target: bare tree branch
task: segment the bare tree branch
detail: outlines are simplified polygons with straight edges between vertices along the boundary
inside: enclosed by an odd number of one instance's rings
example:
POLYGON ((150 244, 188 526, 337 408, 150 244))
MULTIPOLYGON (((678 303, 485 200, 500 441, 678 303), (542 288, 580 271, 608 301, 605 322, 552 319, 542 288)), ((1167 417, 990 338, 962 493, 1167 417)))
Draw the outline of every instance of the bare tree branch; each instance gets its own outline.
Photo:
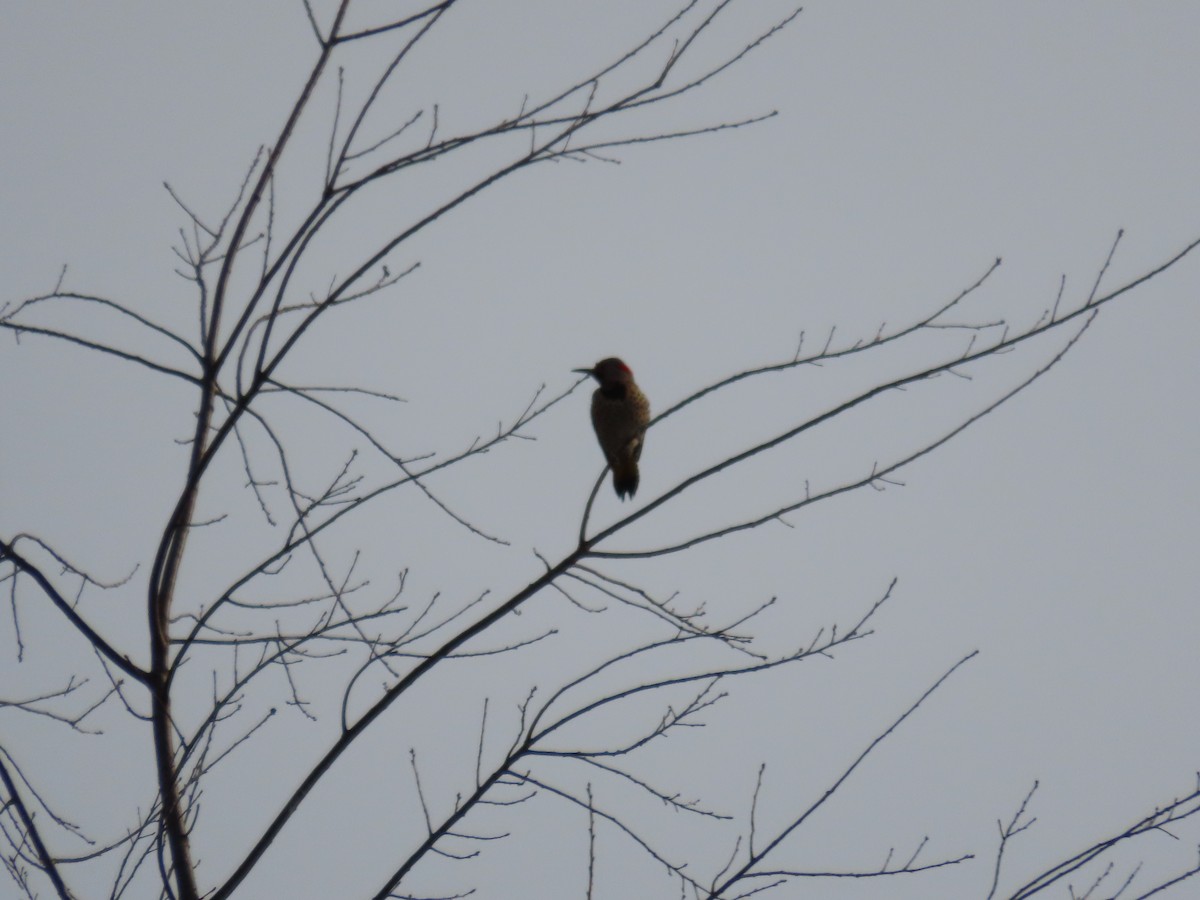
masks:
POLYGON ((0 751, 0 779, 3 783, 7 797, 4 806, 14 809, 23 826, 26 837, 33 846, 37 856, 39 866, 50 880, 61 900, 72 900, 72 896, 65 884, 53 857, 48 850, 28 809, 21 797, 4 761, 4 754, 0 751))
POLYGON ((135 664, 127 657, 120 653, 103 638, 78 614, 70 603, 58 592, 50 581, 36 566, 17 551, 14 544, 25 535, 17 535, 12 542, 6 542, 0 539, 0 562, 7 560, 11 561, 17 569, 30 577, 42 590, 55 606, 85 638, 95 648, 125 673, 144 684, 148 681, 148 673, 135 664))

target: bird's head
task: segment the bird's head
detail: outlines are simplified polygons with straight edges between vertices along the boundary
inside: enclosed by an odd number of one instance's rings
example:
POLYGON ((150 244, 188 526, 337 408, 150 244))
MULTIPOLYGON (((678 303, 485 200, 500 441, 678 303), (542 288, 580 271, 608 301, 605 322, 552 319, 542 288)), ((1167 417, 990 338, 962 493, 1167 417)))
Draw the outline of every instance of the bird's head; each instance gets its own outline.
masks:
POLYGON ((633 379, 632 371, 620 358, 610 357, 600 361, 593 368, 575 369, 573 371, 594 377, 602 387, 610 385, 631 383, 633 379))

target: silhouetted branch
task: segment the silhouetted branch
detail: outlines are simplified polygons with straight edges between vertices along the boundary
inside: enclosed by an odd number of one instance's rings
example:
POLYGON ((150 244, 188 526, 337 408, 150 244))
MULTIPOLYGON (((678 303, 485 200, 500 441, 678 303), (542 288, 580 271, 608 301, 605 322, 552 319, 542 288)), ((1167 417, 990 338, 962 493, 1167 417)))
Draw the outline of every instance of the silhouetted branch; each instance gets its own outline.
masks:
POLYGON ((1035 817, 1026 819, 1025 814, 1029 803, 1040 784, 1036 780, 1006 827, 1002 822, 997 821, 1000 837, 1000 841, 996 857, 991 887, 987 896, 987 900, 994 898, 997 891, 1004 853, 1010 840, 1033 825, 1037 821, 1035 817))
MULTIPOLYGON (((5 754, 0 750, 0 777, 5 789, 6 799, 1 808, 12 808, 24 831, 24 837, 32 846, 36 854, 36 863, 50 880, 61 900, 72 900, 72 896, 65 884, 54 859, 48 850, 29 810, 22 798, 4 762, 5 754)), ((19 847, 13 841, 16 855, 22 855, 19 847)))
MULTIPOLYGON (((918 864, 926 840, 902 863, 889 856, 878 870, 824 871, 764 867, 768 856, 840 788, 861 763, 974 653, 960 660, 866 748, 821 796, 764 845, 757 817, 763 769, 751 804, 749 828, 708 887, 629 816, 596 800, 612 787, 702 822, 730 818, 621 767, 672 730, 706 725, 727 681, 822 656, 871 633, 871 619, 893 588, 847 629, 827 628, 784 652, 762 653, 748 624, 777 598, 709 620, 705 604, 639 586, 653 581, 588 566, 589 558, 632 559, 664 555, 766 524, 813 503, 868 486, 883 487, 897 470, 934 450, 1039 378, 1064 356, 1105 304, 1170 268, 1200 244, 1200 239, 1145 275, 1104 296, 1099 293, 1122 236, 1118 233, 1085 301, 1063 311, 1064 286, 1036 324, 1012 332, 1002 317, 964 315, 965 301, 987 282, 1000 260, 960 294, 913 322, 846 345, 833 328, 804 356, 804 333, 792 357, 722 378, 668 407, 652 425, 740 381, 844 358, 920 336, 952 343, 919 369, 879 384, 692 475, 591 537, 587 534, 603 471, 583 506, 577 542, 522 588, 475 586, 462 593, 424 589, 416 606, 400 605, 408 569, 389 563, 400 585, 378 588, 367 560, 333 552, 334 526, 350 528, 349 516, 408 484, 465 530, 499 547, 509 543, 460 511, 433 478, 514 438, 531 439, 529 426, 574 392, 582 380, 548 398, 543 384, 513 418, 485 429, 463 450, 403 455, 355 402, 401 401, 394 390, 314 384, 294 372, 300 345, 352 302, 391 299, 420 264, 399 259, 414 239, 501 180, 545 161, 616 161, 614 149, 740 129, 776 114, 711 118, 662 130, 631 128, 633 115, 700 91, 794 21, 798 8, 732 46, 706 54, 737 0, 686 0, 614 59, 524 101, 484 126, 458 134, 430 100, 397 111, 389 101, 416 52, 456 1, 430 2, 400 17, 346 28, 350 0, 339 0, 326 26, 309 0, 301 4, 319 49, 278 131, 247 165, 233 201, 214 214, 163 185, 183 215, 173 264, 194 298, 197 330, 191 341, 125 303, 63 288, 65 268, 52 292, 0 306, 0 326, 13 333, 52 337, 192 385, 188 457, 155 547, 145 590, 146 664, 140 665, 99 633, 47 574, 57 562, 68 580, 103 586, 27 533, 0 544, 0 584, 7 580, 19 660, 25 651, 17 609, 18 581, 27 576, 92 649, 109 686, 71 677, 66 686, 0 704, 75 727, 115 695, 152 742, 156 791, 121 835, 72 858, 49 852, 35 826, 81 831, 56 813, 1 749, 0 838, 9 842, 4 862, 17 885, 34 895, 26 870, 44 871, 62 899, 70 896, 59 873, 65 865, 113 855, 111 898, 138 892, 145 880, 173 900, 231 900, 304 801, 350 746, 424 676, 451 660, 500 655, 558 636, 556 621, 509 636, 495 627, 548 587, 582 608, 596 595, 648 613, 654 634, 628 636, 618 648, 580 661, 549 686, 535 673, 501 740, 489 740, 489 705, 465 745, 475 753, 472 791, 447 802, 409 756, 425 833, 415 846, 400 847, 379 897, 395 897, 405 876, 429 854, 463 860, 506 835, 465 828, 464 818, 479 806, 511 806, 550 794, 587 813, 589 898, 595 889, 596 833, 609 827, 625 835, 696 896, 722 897, 735 884, 748 896, 795 878, 863 878, 925 872, 970 859, 971 855, 918 864), (1011 390, 913 451, 892 454, 858 477, 796 497, 778 494, 750 520, 719 522, 697 536, 655 548, 610 549, 610 539, 682 492, 894 390, 945 374, 971 378, 970 366, 1074 320, 1076 329, 1052 359, 1011 390), (232 865, 198 888, 191 843, 207 779, 289 706, 326 728, 327 745, 232 865), (241 543, 215 567, 187 552, 192 529, 224 520, 225 510, 209 510, 210 483, 228 475, 242 471, 260 510, 247 513, 265 539, 241 543), (416 167, 484 150, 483 165, 438 183, 425 205, 398 204, 389 225, 339 240, 361 197, 447 167, 416 167), (664 705, 631 737, 573 740, 568 726, 647 698, 664 705), (152 343, 165 339, 172 355, 162 363, 138 346, 118 347, 50 317, 82 307, 152 343), (297 404, 350 446, 297 439, 269 396, 287 413, 297 404), (325 95, 335 105, 313 153, 299 143, 325 95), (535 768, 564 765, 594 779, 564 786, 535 768), (318 692, 303 674, 322 660, 339 681, 318 692), (253 705, 267 673, 276 673, 280 705, 253 705), (199 578, 177 591, 181 570, 233 582, 214 592, 199 578), (355 95, 357 53, 374 69, 355 95), (310 179, 296 175, 308 154, 316 159, 310 179)), ((1200 806, 1195 793, 1041 875, 1015 896, 1031 896, 1124 840, 1192 815, 1200 806)), ((995 895, 1006 842, 1025 829, 1028 798, 1002 834, 990 896, 995 895)), ((1150 890, 1155 894, 1195 874, 1193 869, 1150 890)))
MULTIPOLYGON (((146 672, 114 648, 91 627, 76 611, 73 605, 62 596, 40 569, 15 549, 16 542, 24 538, 32 541, 52 553, 45 544, 29 535, 18 535, 10 542, 0 541, 0 562, 9 561, 21 572, 31 578, 58 609, 98 652, 131 677, 142 683, 146 683, 148 676, 146 672)), ((103 585, 71 567, 72 571, 84 578, 88 582, 103 587, 103 585)), ((67 565, 61 557, 55 555, 56 560, 63 565, 67 565)))
MULTIPOLYGON (((1007 351, 1028 340, 1081 317, 1083 322, 1055 356, 1027 379, 957 427, 913 453, 893 463, 875 469, 869 476, 823 493, 781 506, 751 520, 715 530, 680 543, 645 551, 611 551, 591 550, 588 555, 599 558, 637 558, 669 554, 739 531, 754 528, 811 503, 866 486, 936 449, 1027 387, 1052 368, 1077 341, 1102 306, 1144 282, 1147 276, 1142 276, 1102 297, 1091 298, 1078 308, 1012 336, 1006 333, 983 349, 942 361, 905 376, 877 385, 774 437, 727 458, 685 479, 650 502, 594 535, 589 541, 589 547, 600 543, 694 485, 745 460, 786 442, 883 394, 1007 351)), ((1152 271, 1160 273, 1181 260, 1200 244, 1198 239, 1152 271)))
MULTIPOLYGON (((1009 900, 1025 900, 1040 893, 1066 876, 1101 857, 1116 846, 1144 834, 1160 832, 1168 833, 1165 826, 1188 819, 1200 812, 1200 788, 1174 799, 1140 818, 1128 827, 1106 838, 1102 839, 1051 867, 1019 888, 1009 896, 1009 900)), ((1192 877, 1200 871, 1200 865, 1163 884, 1155 887, 1145 897, 1161 891, 1168 885, 1177 883, 1192 877)), ((1010 826, 1009 838, 1032 825, 1033 819, 1014 829, 1025 807, 1024 803, 1010 826)))
POLYGON ((714 882, 706 896, 712 898, 720 898, 731 887, 744 879, 759 876, 758 865, 833 795, 867 757, 928 699, 933 693, 961 667, 977 655, 979 651, 972 651, 953 665, 901 715, 884 731, 875 738, 870 743, 819 798, 799 815, 760 851, 752 851, 745 863, 722 880, 714 882))

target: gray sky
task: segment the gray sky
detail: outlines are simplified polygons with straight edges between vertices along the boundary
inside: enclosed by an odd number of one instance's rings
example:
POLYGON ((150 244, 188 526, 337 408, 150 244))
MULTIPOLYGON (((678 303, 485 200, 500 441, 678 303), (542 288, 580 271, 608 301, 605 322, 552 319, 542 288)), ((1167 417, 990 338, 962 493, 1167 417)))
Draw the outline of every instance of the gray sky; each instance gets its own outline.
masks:
MULTIPOLYGON (((1026 326, 1051 305, 1065 273, 1064 305, 1085 299, 1119 228, 1126 232, 1100 290, 1140 277, 1200 235, 1198 6, 1179 3, 814 3, 789 28, 704 91, 634 128, 673 130, 779 110, 754 128, 619 151, 618 165, 560 163, 524 171, 481 194, 388 261, 422 266, 373 305, 332 320, 287 374, 299 381, 365 385, 409 400, 376 420, 403 454, 455 450, 518 414, 539 385, 565 391, 574 368, 615 353, 629 361, 656 410, 738 368, 791 357, 799 341, 846 346, 935 309, 1004 258, 971 310, 1026 326)), ((778 897, 985 897, 999 818, 1008 818, 1037 778, 1036 826, 1008 851, 1009 889, 1194 785, 1200 729, 1195 713, 1200 427, 1195 412, 1198 261, 1191 259, 1107 308, 1062 364, 1018 398, 897 476, 905 485, 828 501, 768 529, 666 559, 606 565, 614 575, 706 605, 717 620, 778 595, 760 627, 766 647, 786 646, 861 614, 898 577, 869 641, 735 687, 700 733, 672 736, 647 752, 636 771, 723 811, 745 816, 759 761, 768 762, 758 826, 767 830, 817 798, 860 751, 961 655, 980 650, 781 851, 776 866, 867 869, 930 838, 921 861, 977 852, 977 861, 925 876, 782 887, 778 897)), ((184 219, 162 186, 164 179, 204 218, 219 218, 259 145, 271 141, 316 52, 300 4, 10 4, 0 31, 1 303, 48 291, 68 262, 67 287, 116 297, 194 338, 196 301, 170 250, 184 219)), ((46 341, 0 334, 0 537, 31 531, 103 578, 139 570, 127 589, 91 597, 87 609, 116 641, 142 647, 144 576, 183 468, 194 400, 180 385, 46 341)), ((417 744, 436 804, 449 805, 470 765, 485 686, 502 724, 531 682, 546 684, 647 620, 616 607, 589 618, 547 594, 503 638, 562 624, 554 642, 503 661, 464 663, 381 723, 283 835, 244 896, 323 896, 376 889, 395 845, 414 832, 409 746, 417 744)), ((532 428, 537 443, 511 442, 431 486, 463 516, 512 543, 503 549, 469 535, 413 492, 364 518, 329 548, 343 566, 356 546, 379 590, 407 566, 411 596, 506 597, 572 544, 582 502, 600 466, 581 389, 532 428)), ((460 5, 439 27, 386 107, 399 120, 436 101, 444 134, 480 125, 614 57, 672 4, 531 2, 460 5)), ((615 547, 659 546, 853 474, 976 410, 1042 364, 1062 345, 1051 338, 971 373, 899 394, 823 437, 790 445, 644 521, 615 547)), ((698 468, 928 356, 920 343, 908 354, 803 370, 673 418, 648 436, 639 501, 651 499, 698 468)), ((317 726, 290 712, 215 779, 196 838, 214 871, 224 871, 328 740, 340 693, 319 681, 307 687, 325 717, 317 726)), ((547 897, 582 896, 587 823, 577 811, 544 801, 507 843, 466 864, 433 863, 411 889, 501 898, 536 871, 547 897)), ((70 808, 81 785, 95 792, 79 816, 98 831, 144 773, 146 745, 115 737, 65 741, 61 730, 0 709, 0 740, 70 808)), ((460 174, 448 165, 357 208, 300 278, 314 292, 460 174)), ((0 697, 60 684, 63 658, 80 651, 30 591, 21 598, 25 662, 15 663, 11 615, 0 615, 0 697)), ((197 534, 184 582, 193 598, 228 582, 256 549, 230 524, 197 534)), ((599 896, 631 896, 617 880, 675 895, 617 834, 601 836, 599 896)), ((701 62, 733 47, 787 11, 773 2, 748 5, 698 51, 701 62)), ((1158 834, 1125 855, 1164 875, 1194 864, 1195 828, 1177 842, 1158 834)), ((290 436, 311 451, 313 482, 335 473, 342 451, 316 419, 293 415, 290 436)), ((303 164, 323 155, 330 116, 322 112, 301 128, 307 152, 278 201, 282 218, 303 208, 303 164)), ((255 513, 234 455, 200 514, 255 513)), ((734 832, 678 848, 677 857, 728 856, 734 832)), ((369 46, 346 69, 348 90, 361 90, 374 57, 369 46)), ((130 334, 83 317, 58 320, 118 341, 130 334)), ((684 827, 654 811, 644 825, 682 841, 684 827)), ((610 522, 619 510, 606 487, 595 516, 610 522)), ((491 811, 482 830, 507 830, 491 811)))

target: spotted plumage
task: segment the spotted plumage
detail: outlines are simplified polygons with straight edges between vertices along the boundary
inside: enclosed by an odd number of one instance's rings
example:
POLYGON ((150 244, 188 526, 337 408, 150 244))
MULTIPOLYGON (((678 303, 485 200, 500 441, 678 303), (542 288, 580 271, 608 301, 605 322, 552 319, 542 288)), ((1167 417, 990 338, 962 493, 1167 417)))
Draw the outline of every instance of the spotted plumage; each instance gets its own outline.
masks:
POLYGON ((612 472, 614 489, 622 500, 635 495, 639 482, 638 462, 643 448, 645 431, 650 418, 649 402, 635 382, 631 370, 622 360, 614 357, 602 360, 592 368, 574 370, 594 377, 600 385, 592 395, 591 418, 601 448, 612 472))

